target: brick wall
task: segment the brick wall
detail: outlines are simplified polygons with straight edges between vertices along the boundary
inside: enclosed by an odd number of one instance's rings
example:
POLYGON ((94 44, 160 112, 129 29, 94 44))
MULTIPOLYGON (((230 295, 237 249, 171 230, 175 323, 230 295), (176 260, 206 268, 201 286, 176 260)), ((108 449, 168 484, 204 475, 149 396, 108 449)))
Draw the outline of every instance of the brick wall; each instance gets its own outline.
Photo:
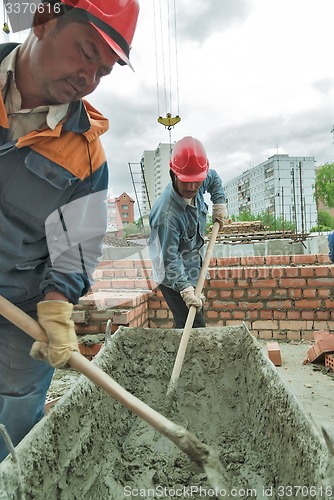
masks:
MULTIPOLYGON (((313 339, 313 331, 324 330, 334 331, 334 266, 330 264, 327 255, 296 255, 294 256, 282 256, 215 258, 211 259, 209 268, 210 280, 205 281, 204 292, 207 298, 205 309, 208 326, 229 325, 237 325, 244 321, 255 336, 266 339, 313 339)), ((150 260, 137 261, 102 261, 96 273, 96 282, 93 295, 85 296, 76 307, 78 334, 97 333, 104 331, 107 320, 112 319, 114 331, 119 325, 169 328, 173 327, 173 318, 160 292, 152 279, 150 260)))

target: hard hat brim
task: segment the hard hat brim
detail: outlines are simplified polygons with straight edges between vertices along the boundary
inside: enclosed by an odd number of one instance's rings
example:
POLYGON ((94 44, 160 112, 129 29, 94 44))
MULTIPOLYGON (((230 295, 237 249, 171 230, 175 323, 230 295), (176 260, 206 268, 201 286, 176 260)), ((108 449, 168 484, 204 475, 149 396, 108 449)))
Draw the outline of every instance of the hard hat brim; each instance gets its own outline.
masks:
POLYGON ((182 182, 199 182, 204 181, 207 176, 208 171, 204 172, 197 175, 186 176, 181 174, 176 174, 174 171, 174 173, 178 179, 182 182))
POLYGON ((96 26, 95 24, 91 23, 90 23, 99 33, 106 42, 113 50, 119 57, 123 63, 127 65, 134 71, 134 69, 128 57, 115 41, 111 38, 103 31, 96 26))

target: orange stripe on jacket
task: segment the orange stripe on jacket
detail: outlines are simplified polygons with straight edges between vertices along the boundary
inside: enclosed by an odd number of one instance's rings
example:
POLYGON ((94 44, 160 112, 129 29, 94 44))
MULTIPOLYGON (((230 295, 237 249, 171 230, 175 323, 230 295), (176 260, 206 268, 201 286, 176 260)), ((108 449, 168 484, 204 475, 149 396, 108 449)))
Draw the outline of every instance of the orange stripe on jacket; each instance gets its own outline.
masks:
POLYGON ((63 123, 58 124, 54 130, 48 129, 41 131, 33 131, 25 136, 18 139, 16 144, 17 148, 29 147, 33 150, 64 168, 82 180, 90 175, 90 167, 94 173, 106 160, 106 157, 99 136, 109 129, 109 121, 105 118, 88 103, 84 101, 85 106, 89 116, 91 127, 88 131, 82 134, 78 134, 70 131, 63 131, 63 123))

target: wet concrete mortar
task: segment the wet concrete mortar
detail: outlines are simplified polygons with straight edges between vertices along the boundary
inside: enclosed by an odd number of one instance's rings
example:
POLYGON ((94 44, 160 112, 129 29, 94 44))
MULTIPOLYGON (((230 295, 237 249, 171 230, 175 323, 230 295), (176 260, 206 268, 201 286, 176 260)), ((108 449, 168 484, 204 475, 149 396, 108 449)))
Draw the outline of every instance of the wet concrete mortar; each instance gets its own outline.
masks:
POLYGON ((9 456, 0 466, 0 499, 115 500, 142 498, 244 498, 319 498, 332 499, 333 471, 334 466, 321 433, 322 425, 331 433, 334 429, 333 378, 321 367, 303 363, 310 343, 280 343, 283 365, 276 368, 266 356, 266 342, 256 339, 242 326, 200 329, 191 335, 174 400, 168 401, 166 394, 182 332, 178 330, 120 328, 93 361, 127 390, 172 421, 187 429, 218 455, 223 472, 218 485, 211 482, 204 470, 167 438, 84 377, 70 370, 57 370, 48 398, 63 396, 17 447, 17 463, 9 456))

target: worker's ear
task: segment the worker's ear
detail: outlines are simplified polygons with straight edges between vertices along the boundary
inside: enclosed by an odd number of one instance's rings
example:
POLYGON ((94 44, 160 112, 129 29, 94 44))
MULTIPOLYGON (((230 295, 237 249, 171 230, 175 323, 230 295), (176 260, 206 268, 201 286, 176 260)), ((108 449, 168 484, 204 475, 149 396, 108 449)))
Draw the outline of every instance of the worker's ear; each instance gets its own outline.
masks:
POLYGON ((46 3, 40 3, 36 12, 34 16, 32 29, 35 35, 38 39, 42 38, 45 32, 53 28, 56 22, 56 18, 58 17, 54 12, 52 4, 46 3))

